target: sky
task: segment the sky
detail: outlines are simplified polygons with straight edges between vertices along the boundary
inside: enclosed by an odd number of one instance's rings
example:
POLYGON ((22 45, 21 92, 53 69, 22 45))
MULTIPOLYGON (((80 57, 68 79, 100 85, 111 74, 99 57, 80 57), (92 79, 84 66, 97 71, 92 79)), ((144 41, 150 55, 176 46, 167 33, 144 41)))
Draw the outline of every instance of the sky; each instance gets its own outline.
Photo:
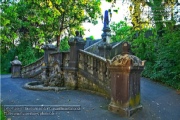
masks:
MULTIPOLYGON (((101 19, 98 19, 98 24, 96 25, 94 25, 90 23, 83 23, 83 27, 86 29, 84 37, 86 38, 87 37, 94 36, 95 39, 97 39, 101 38, 101 35, 103 31, 102 32, 103 24, 101 19)), ((114 12, 112 14, 112 18, 110 23, 115 22, 117 23, 118 22, 121 20, 124 20, 124 18, 127 14, 128 9, 127 5, 123 4, 125 5, 122 5, 122 1, 121 0, 117 0, 116 5, 115 9, 116 8, 119 7, 119 9, 118 14, 114 12)), ((105 1, 106 0, 101 0, 101 11, 104 16, 104 14, 105 10, 109 10, 107 9, 111 8, 111 6, 112 4, 105 1)))

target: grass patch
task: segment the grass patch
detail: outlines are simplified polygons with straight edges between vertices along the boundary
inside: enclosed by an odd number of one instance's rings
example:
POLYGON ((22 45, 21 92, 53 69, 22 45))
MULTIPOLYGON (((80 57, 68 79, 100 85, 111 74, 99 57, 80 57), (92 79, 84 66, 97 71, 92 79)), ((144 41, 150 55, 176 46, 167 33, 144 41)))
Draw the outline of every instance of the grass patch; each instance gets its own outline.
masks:
POLYGON ((6 120, 6 116, 5 116, 2 106, 0 108, 0 120, 6 120))

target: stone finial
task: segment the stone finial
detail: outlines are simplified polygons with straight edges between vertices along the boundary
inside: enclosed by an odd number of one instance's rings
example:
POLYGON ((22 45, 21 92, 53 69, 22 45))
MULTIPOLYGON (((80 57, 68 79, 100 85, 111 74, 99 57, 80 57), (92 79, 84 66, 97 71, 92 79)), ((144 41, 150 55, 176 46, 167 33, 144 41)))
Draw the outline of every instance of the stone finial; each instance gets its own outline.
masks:
POLYGON ((108 10, 106 10, 104 14, 104 20, 103 24, 104 22, 103 28, 102 32, 103 30, 103 32, 101 36, 103 41, 109 43, 110 43, 110 37, 111 35, 110 30, 111 32, 109 25, 109 21, 110 23, 109 19, 108 10))
POLYGON ((22 63, 18 60, 18 56, 15 56, 15 59, 9 63, 11 63, 11 76, 12 78, 21 77, 21 67, 22 63))
POLYGON ((104 20, 104 28, 109 27, 108 24, 109 26, 109 21, 108 10, 105 11, 104 20))
POLYGON ((76 35, 73 39, 72 37, 69 41, 68 40, 69 44, 80 43, 85 43, 85 42, 82 37, 81 33, 78 31, 75 32, 76 35))
POLYGON ((131 54, 131 47, 129 43, 128 42, 124 42, 122 45, 122 54, 131 54))
POLYGON ((112 60, 107 60, 110 65, 113 66, 127 66, 128 64, 132 64, 132 66, 144 66, 145 61, 142 61, 137 57, 133 55, 127 54, 123 55, 119 55, 115 56, 112 60))
POLYGON ((47 44, 43 45, 42 49, 45 50, 56 50, 56 46, 55 46, 52 44, 47 44))
POLYGON ((75 31, 76 37, 80 36, 80 35, 79 31, 75 31))
POLYGON ((18 56, 15 56, 15 60, 18 60, 18 56))
POLYGON ((22 65, 22 64, 18 59, 18 55, 17 57, 16 55, 14 60, 10 62, 12 66, 13 65, 22 65))

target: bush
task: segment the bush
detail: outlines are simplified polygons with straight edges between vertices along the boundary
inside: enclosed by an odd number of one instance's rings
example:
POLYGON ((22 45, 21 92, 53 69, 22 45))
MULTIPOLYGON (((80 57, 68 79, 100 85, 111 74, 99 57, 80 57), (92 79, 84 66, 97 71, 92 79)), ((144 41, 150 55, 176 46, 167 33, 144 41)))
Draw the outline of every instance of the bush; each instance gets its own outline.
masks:
POLYGON ((3 54, 0 55, 1 59, 1 67, 0 74, 6 74, 12 72, 10 70, 11 66, 10 61, 13 61, 15 57, 16 51, 15 49, 13 49, 9 50, 6 54, 1 55, 3 54))
POLYGON ((65 38, 61 40, 60 49, 60 51, 68 51, 70 47, 68 43, 68 39, 69 41, 68 37, 65 37, 65 38))
POLYGON ((155 29, 147 30, 149 29, 144 29, 140 31, 132 31, 125 23, 121 21, 120 23, 114 24, 112 25, 112 29, 115 34, 116 35, 112 36, 112 41, 123 41, 121 40, 129 41, 131 44, 132 49, 133 53, 141 59, 147 61, 145 65, 145 68, 142 74, 144 76, 156 81, 161 82, 172 87, 176 89, 180 89, 180 48, 180 35, 180 29, 178 26, 175 30, 175 28, 171 26, 168 26, 163 29, 161 33, 155 29), (158 33, 162 34, 158 36, 158 33))

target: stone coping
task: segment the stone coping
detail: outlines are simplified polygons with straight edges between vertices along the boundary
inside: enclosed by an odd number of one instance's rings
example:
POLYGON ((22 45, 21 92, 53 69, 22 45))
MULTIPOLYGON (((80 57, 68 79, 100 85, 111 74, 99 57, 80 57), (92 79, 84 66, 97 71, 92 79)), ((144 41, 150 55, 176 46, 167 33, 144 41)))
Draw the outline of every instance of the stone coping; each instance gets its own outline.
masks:
POLYGON ((43 82, 35 81, 31 82, 29 82, 24 85, 23 88, 33 90, 40 90, 45 91, 52 90, 56 91, 67 90, 67 88, 65 87, 57 87, 45 86, 41 85, 43 84, 43 82))

